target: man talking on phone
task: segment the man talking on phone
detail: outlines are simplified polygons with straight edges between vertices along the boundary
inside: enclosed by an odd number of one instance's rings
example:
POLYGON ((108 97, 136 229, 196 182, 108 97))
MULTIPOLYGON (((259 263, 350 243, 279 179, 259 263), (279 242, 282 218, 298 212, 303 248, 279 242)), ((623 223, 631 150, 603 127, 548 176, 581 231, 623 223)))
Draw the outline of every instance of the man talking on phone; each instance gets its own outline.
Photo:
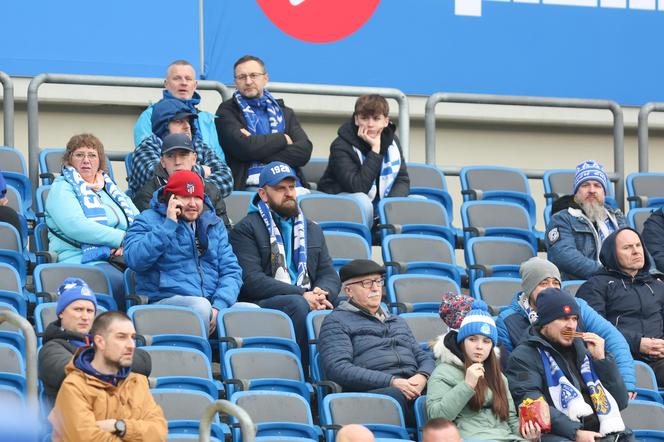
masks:
POLYGON ((200 176, 191 170, 181 170, 171 174, 165 186, 155 191, 148 210, 141 213, 125 237, 125 259, 128 266, 136 272, 135 281, 137 293, 148 295, 150 303, 189 307, 200 315, 209 334, 216 330, 216 321, 218 310, 232 306, 235 302, 242 284, 242 272, 228 240, 227 232, 223 222, 215 213, 209 198, 205 196, 203 182, 200 176))

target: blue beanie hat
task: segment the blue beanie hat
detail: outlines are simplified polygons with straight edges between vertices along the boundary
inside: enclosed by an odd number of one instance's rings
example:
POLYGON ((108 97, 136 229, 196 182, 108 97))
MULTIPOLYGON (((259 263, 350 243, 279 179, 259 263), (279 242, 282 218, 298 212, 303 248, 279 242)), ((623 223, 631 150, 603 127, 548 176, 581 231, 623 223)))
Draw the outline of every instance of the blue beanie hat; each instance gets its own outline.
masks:
POLYGON ((489 313, 487 304, 480 300, 475 300, 472 307, 472 310, 467 313, 459 328, 457 338, 457 343, 461 343, 465 338, 474 335, 482 335, 491 339, 494 346, 497 345, 497 330, 495 322, 489 313))
POLYGON ((70 304, 78 300, 84 300, 92 302, 95 308, 95 312, 97 309, 97 302, 94 294, 89 287, 86 282, 78 278, 66 278, 58 290, 58 300, 56 308, 56 315, 59 315, 70 304))
POLYGON ((609 180, 604 170, 602 165, 592 160, 588 160, 579 164, 576 168, 576 172, 574 184, 574 189, 573 193, 576 193, 578 189, 584 182, 592 180, 599 182, 603 188, 606 194, 609 184, 609 180))
POLYGON ((537 326, 543 326, 557 319, 573 315, 579 315, 579 307, 573 296, 563 290, 556 288, 547 288, 539 293, 535 302, 537 311, 538 318, 534 325, 537 326))

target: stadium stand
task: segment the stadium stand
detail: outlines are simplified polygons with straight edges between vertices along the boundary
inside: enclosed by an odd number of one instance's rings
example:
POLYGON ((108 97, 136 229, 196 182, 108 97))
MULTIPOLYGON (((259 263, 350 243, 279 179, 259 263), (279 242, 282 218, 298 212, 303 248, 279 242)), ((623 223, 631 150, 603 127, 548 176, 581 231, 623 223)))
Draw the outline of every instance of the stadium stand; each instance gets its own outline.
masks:
POLYGON ((447 211, 443 205, 434 200, 418 199, 406 197, 380 199, 378 206, 379 223, 376 227, 380 229, 383 239, 389 234, 420 234, 438 236, 446 240, 454 247, 456 243, 455 232, 451 226, 447 211))
POLYGON ((450 292, 457 294, 462 292, 459 286, 453 279, 442 276, 430 275, 405 274, 403 275, 394 275, 389 278, 387 282, 386 287, 388 305, 394 314, 401 312, 437 312, 443 295, 450 292))
POLYGON ((372 240, 371 233, 367 226, 368 220, 366 220, 360 206, 356 200, 350 196, 340 195, 331 195, 318 193, 314 194, 304 195, 298 198, 300 207, 306 218, 319 224, 324 231, 339 231, 353 233, 360 235, 370 243, 372 240))

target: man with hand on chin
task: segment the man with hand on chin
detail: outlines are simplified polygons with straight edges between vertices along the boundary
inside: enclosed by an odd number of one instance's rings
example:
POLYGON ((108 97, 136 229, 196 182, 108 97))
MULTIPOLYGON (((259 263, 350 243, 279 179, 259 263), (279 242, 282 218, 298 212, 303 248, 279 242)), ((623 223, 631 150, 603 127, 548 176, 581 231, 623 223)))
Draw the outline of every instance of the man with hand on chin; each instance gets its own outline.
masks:
POLYGON ((350 298, 343 302, 322 322, 318 342, 321 364, 328 379, 340 384, 345 391, 365 392, 389 395, 399 402, 404 412, 407 427, 414 424, 413 404, 415 399, 423 394, 427 380, 434 368, 434 360, 431 354, 423 350, 414 337, 407 323, 399 316, 390 314, 381 308, 382 293, 385 282, 385 269, 373 261, 364 259, 356 259, 341 268, 342 292, 350 298))

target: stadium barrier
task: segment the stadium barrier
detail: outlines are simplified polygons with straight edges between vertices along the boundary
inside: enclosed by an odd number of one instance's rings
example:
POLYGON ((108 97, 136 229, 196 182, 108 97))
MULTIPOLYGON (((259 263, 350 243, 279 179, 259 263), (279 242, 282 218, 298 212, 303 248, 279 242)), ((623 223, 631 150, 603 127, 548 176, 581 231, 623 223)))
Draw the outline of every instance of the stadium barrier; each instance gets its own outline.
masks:
POLYGON ((15 147, 14 144, 14 88, 12 78, 4 72, 0 71, 0 83, 2 83, 3 89, 3 122, 4 142, 4 146, 11 147, 15 147))
POLYGON ((638 116, 638 164, 639 172, 649 172, 649 133, 648 118, 651 112, 660 112, 664 111, 664 103, 658 102, 650 102, 643 105, 640 109, 638 116))

